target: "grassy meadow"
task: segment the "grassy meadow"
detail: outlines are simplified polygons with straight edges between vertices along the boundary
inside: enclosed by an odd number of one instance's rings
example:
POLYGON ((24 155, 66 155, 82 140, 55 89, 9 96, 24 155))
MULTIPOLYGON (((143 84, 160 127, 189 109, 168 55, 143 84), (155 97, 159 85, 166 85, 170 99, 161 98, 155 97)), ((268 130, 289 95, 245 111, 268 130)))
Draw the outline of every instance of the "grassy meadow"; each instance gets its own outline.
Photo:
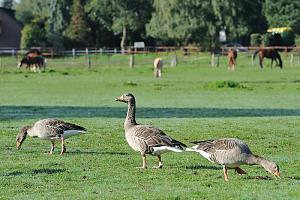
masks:
POLYGON ((284 69, 275 68, 269 69, 270 61, 265 59, 265 69, 259 69, 257 60, 251 65, 251 54, 239 54, 236 72, 228 72, 225 57, 220 57, 220 67, 210 67, 210 55, 201 53, 184 57, 178 54, 178 67, 169 67, 170 53, 160 55, 167 61, 161 79, 153 78, 152 63, 157 54, 137 55, 134 69, 128 69, 128 57, 123 55, 92 57, 92 68, 85 67, 85 58, 64 58, 48 59, 46 72, 34 73, 16 69, 17 60, 9 57, 1 57, 0 78, 0 199, 300 199, 300 64, 295 61, 291 64, 289 55, 283 55, 284 69), (229 182, 224 181, 221 167, 210 162, 195 152, 171 153, 162 154, 164 169, 151 169, 157 162, 157 157, 147 156, 149 169, 145 170, 137 169, 142 163, 140 155, 129 147, 125 140, 123 125, 128 105, 113 100, 128 91, 135 95, 137 103, 137 122, 150 124, 160 128, 174 138, 190 146, 190 141, 229 137, 236 137, 245 141, 254 153, 275 161, 280 167, 282 179, 276 179, 259 166, 246 166, 242 167, 248 174, 241 176, 236 175, 233 170, 229 170, 229 182), (21 127, 31 124, 40 118, 57 118, 82 125, 89 130, 86 134, 71 138, 66 141, 67 153, 61 157, 59 142, 53 155, 44 154, 50 149, 51 142, 29 137, 24 142, 21 150, 16 150, 15 138, 21 127))

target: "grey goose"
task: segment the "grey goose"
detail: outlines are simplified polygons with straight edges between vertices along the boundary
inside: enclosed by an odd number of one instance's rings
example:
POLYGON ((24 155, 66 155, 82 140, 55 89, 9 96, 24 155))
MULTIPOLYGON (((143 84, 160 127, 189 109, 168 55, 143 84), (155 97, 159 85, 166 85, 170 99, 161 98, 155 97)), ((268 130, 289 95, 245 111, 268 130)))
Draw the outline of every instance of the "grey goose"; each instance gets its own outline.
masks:
POLYGON ((20 149, 22 144, 26 138, 27 135, 34 137, 51 141, 51 148, 49 153, 52 154, 54 150, 55 145, 55 141, 57 140, 61 142, 61 154, 65 153, 66 152, 66 148, 64 142, 64 140, 72 136, 84 133, 87 132, 85 128, 75 124, 65 122, 57 119, 53 119, 49 118, 50 119, 43 119, 36 122, 35 122, 33 126, 26 126, 21 129, 16 138, 17 145, 17 149, 20 149))
POLYGON ((169 151, 180 152, 184 151, 183 147, 186 147, 186 145, 174 139, 167 135, 161 130, 152 126, 148 125, 144 125, 136 123, 135 117, 136 105, 135 98, 131 93, 126 93, 114 100, 118 101, 123 102, 128 104, 128 109, 126 118, 124 123, 125 135, 126 140, 131 148, 136 151, 140 152, 141 156, 142 156, 143 164, 141 168, 147 168, 146 155, 147 154, 153 155, 158 157, 159 165, 155 168, 162 168, 163 166, 161 158, 161 154, 169 151))
POLYGON ((273 162, 265 159, 259 156, 252 154, 247 144, 240 140, 235 138, 226 138, 222 139, 211 140, 191 142, 197 144, 191 148, 185 149, 188 151, 195 151, 199 153, 204 157, 213 163, 215 163, 223 166, 224 177, 225 181, 229 181, 228 180, 227 168, 233 168, 237 173, 241 175, 247 173, 239 167, 243 164, 250 165, 260 165, 267 171, 273 174, 277 177, 281 176, 280 175, 279 170, 279 166, 273 162))

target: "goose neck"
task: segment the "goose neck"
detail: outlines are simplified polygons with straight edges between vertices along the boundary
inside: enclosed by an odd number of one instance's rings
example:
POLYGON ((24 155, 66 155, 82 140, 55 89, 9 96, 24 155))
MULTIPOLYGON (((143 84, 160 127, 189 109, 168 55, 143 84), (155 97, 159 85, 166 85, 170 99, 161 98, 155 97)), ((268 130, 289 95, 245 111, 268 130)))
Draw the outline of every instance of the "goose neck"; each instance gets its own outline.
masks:
POLYGON ((128 108, 127 115, 125 120, 124 127, 127 127, 132 125, 136 125, 135 116, 136 107, 135 102, 129 102, 128 104, 128 108))

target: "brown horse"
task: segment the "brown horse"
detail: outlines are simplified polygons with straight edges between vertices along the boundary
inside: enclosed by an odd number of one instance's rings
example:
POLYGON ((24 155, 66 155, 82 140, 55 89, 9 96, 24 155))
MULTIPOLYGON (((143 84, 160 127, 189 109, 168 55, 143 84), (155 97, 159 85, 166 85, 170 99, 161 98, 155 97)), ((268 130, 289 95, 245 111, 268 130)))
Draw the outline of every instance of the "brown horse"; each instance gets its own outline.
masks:
POLYGON ((24 56, 18 65, 18 68, 21 68, 23 64, 26 64, 26 68, 27 70, 31 69, 32 64, 34 66, 33 71, 36 72, 36 67, 40 71, 43 66, 43 70, 45 71, 45 60, 43 56, 30 57, 26 56, 25 57, 24 56))
POLYGON ((268 58, 271 59, 271 67, 272 69, 273 61, 275 61, 278 66, 279 66, 282 70, 283 66, 282 60, 280 55, 276 49, 260 49, 256 51, 255 52, 253 55, 253 61, 258 53, 259 55, 259 59, 260 67, 263 68, 263 60, 264 58, 268 58))
POLYGON ((237 55, 237 51, 234 49, 230 48, 228 51, 227 58, 228 56, 228 69, 233 71, 235 70, 237 55))

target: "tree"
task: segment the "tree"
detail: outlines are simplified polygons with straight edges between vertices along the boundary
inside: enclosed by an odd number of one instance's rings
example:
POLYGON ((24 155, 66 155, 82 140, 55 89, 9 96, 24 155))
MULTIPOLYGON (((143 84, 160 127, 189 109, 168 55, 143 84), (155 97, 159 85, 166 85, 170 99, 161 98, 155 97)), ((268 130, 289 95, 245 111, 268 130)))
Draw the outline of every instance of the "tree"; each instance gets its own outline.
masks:
POLYGON ((67 32, 66 34, 71 40, 75 42, 76 45, 84 45, 88 44, 89 40, 89 35, 90 29, 87 23, 84 10, 83 4, 81 0, 73 0, 73 3, 71 11, 71 19, 69 27, 67 28, 67 32))
POLYGON ((34 46, 44 46, 45 44, 46 39, 45 35, 45 30, 35 23, 31 23, 33 24, 26 24, 22 30, 21 36, 22 34, 21 43, 21 48, 28 48, 34 46))
POLYGON ((49 15, 46 26, 47 34, 47 40, 48 44, 50 44, 54 47, 58 49, 60 49, 64 48, 64 36, 65 32, 64 32, 67 27, 68 22, 70 19, 69 12, 69 8, 71 5, 72 1, 60 0, 51 0, 50 7, 49 15))
POLYGON ((2 5, 0 6, 8 9, 12 9, 14 2, 14 0, 2 0, 1 4, 2 5))
MULTIPOLYGON (((213 0, 209 1, 203 0, 187 0, 183 1, 179 0, 166 0, 162 1, 158 0, 154 0, 154 6, 155 10, 149 23, 146 28, 148 35, 165 40, 171 39, 180 45, 183 44, 195 43, 210 47, 213 49, 217 47, 219 31, 226 27, 226 31, 230 39, 238 38, 240 35, 249 34, 254 29, 253 22, 247 19, 250 11, 254 11, 261 2, 261 0, 253 0, 255 1, 247 0, 243 1, 237 0, 213 0)), ((251 17, 252 20, 257 19, 262 15, 253 15, 257 17, 251 17)), ((256 14, 260 11, 258 6, 256 14)))
POLYGON ((267 19, 269 26, 274 28, 277 27, 291 27, 296 33, 300 33, 300 14, 299 16, 300 10, 300 1, 290 0, 278 0, 274 1, 270 0, 266 0, 265 2, 264 9, 265 15, 267 19))
POLYGON ((109 30, 113 31, 116 34, 122 34, 120 45, 122 49, 126 48, 128 36, 128 32, 132 31, 131 32, 144 29, 144 24, 149 20, 152 6, 152 1, 146 0, 113 0, 109 1, 105 0, 91 0, 86 7, 86 10, 91 20, 99 23, 109 30))

